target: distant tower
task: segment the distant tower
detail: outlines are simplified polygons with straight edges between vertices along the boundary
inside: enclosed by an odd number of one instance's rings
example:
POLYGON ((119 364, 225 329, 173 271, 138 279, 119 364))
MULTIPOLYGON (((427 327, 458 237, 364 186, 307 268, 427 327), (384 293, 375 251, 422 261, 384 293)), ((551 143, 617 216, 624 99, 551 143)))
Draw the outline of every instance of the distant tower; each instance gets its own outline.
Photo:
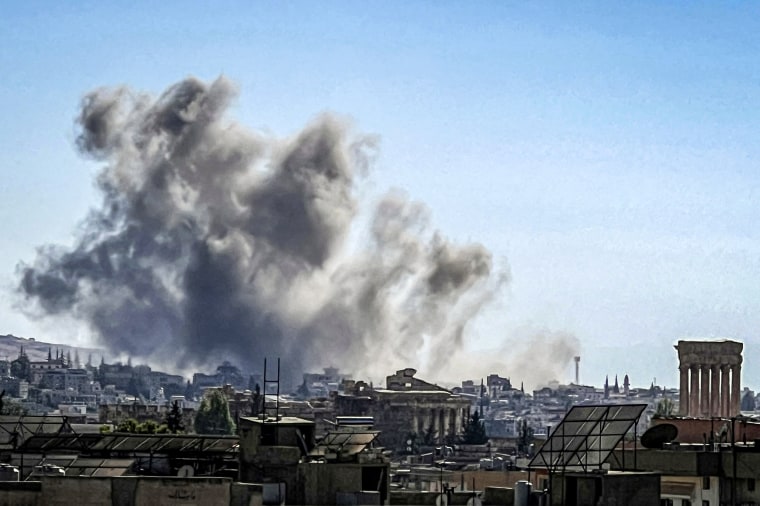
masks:
POLYGON ((630 384, 628 375, 626 374, 624 378, 623 387, 624 385, 624 393, 626 397, 629 396, 629 390, 630 384))
POLYGON ((579 368, 580 356, 576 356, 574 357, 575 367, 575 384, 578 385, 580 384, 579 379, 579 368))

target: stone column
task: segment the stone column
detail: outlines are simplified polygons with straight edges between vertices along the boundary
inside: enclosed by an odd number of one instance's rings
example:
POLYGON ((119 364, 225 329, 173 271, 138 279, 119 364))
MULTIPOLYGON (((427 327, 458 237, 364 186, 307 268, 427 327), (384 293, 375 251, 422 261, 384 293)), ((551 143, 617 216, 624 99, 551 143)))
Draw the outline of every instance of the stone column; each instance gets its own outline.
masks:
POLYGON ((699 417, 700 409, 699 371, 700 365, 690 364, 690 380, 689 417, 699 417))
POLYGON ((729 366, 724 364, 720 365, 721 373, 721 408, 720 417, 728 417, 729 415, 730 387, 729 389, 729 366))
POLYGON ((681 364, 679 368, 680 370, 680 378, 679 401, 679 415, 684 416, 688 416, 689 412, 689 366, 685 364, 681 364))
POLYGON ((708 417, 710 413, 710 381, 709 377, 710 373, 710 366, 702 364, 701 367, 700 389, 701 393, 700 406, 701 404, 700 416, 704 417, 708 417))
POLYGON ((731 387, 731 411, 730 416, 735 416, 740 414, 741 404, 740 380, 741 368, 741 364, 736 364, 731 367, 732 372, 731 387))
POLYGON ((711 365, 711 389, 710 416, 715 417, 720 416, 720 370, 718 365, 711 365))

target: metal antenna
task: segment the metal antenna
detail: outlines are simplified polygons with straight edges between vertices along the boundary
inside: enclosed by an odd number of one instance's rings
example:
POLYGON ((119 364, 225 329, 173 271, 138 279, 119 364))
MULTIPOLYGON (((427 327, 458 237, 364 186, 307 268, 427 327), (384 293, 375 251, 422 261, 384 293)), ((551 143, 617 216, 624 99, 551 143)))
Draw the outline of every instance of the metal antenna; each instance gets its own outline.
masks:
MULTIPOLYGON (((267 374, 267 360, 265 357, 264 362, 264 377, 263 381, 264 385, 264 402, 262 411, 264 420, 267 420, 272 409, 267 407, 266 397, 268 390, 268 384, 275 384, 275 392, 276 394, 273 411, 275 424, 278 424, 279 420, 279 408, 280 386, 280 358, 277 359, 277 373, 276 378, 270 379, 267 374)), ((277 444, 276 438, 279 431, 275 430, 275 440, 274 444, 277 444)))

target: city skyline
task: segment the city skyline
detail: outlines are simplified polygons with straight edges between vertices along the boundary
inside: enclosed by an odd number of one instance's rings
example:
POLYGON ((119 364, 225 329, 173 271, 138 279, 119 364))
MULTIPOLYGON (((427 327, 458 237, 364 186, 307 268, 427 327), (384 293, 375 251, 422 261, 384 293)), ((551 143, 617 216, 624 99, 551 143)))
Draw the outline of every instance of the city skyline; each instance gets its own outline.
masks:
MULTIPOLYGON (((581 355, 580 380, 596 383, 604 374, 627 373, 635 384, 677 386, 677 358, 672 346, 683 338, 726 338, 745 342, 744 386, 758 385, 760 307, 754 286, 760 255, 760 234, 754 222, 760 178, 756 170, 760 64, 753 58, 760 44, 758 8, 752 5, 715 6, 648 3, 631 6, 544 4, 367 3, 361 5, 292 3, 287 5, 226 3, 211 7, 170 4, 127 6, 45 4, 10 6, 0 24, 0 69, 7 78, 0 100, 9 120, 0 125, 0 163, 5 181, 0 191, 6 245, 0 257, 4 293, 0 299, 0 333, 88 345, 89 329, 54 321, 35 323, 18 314, 17 265, 34 261, 37 246, 71 243, 81 221, 100 203, 92 179, 103 164, 78 155, 74 122, 81 97, 100 86, 125 86, 155 95, 190 74, 208 83, 223 74, 240 89, 229 116, 249 128, 280 139, 293 135, 325 110, 349 119, 359 133, 379 139, 378 154, 359 199, 363 212, 388 189, 396 188, 428 209, 434 227, 453 242, 482 244, 511 279, 467 328, 463 348, 474 360, 461 366, 461 377, 479 367, 527 373, 544 361, 560 381, 573 379, 572 356, 581 355), (560 359, 549 355, 565 342, 560 359)), ((432 379, 436 364, 417 364, 432 379)))

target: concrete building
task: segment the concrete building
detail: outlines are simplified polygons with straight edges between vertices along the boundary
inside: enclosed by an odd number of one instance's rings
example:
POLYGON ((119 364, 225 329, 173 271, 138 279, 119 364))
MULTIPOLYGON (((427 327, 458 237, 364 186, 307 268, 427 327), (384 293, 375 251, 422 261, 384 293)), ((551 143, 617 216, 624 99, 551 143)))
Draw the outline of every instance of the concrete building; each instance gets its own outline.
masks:
MULTIPOLYGON (((140 423, 148 421, 153 421, 160 425, 165 423, 167 415, 171 407, 169 403, 159 404, 145 404, 131 402, 133 403, 109 404, 102 404, 98 406, 98 423, 103 424, 111 424, 115 426, 128 419, 133 419, 140 423)), ((195 414, 195 409, 192 407, 181 407, 183 425, 188 428, 192 427, 195 414)))
POLYGON ((83 369, 55 368, 54 369, 44 370, 39 377, 39 385, 45 388, 56 390, 66 390, 78 393, 83 392, 86 385, 92 381, 92 375, 87 371, 83 369))
POLYGON ((614 506, 621 505, 638 506, 655 505, 660 504, 661 494, 661 485, 659 472, 602 472, 600 473, 568 473, 559 476, 553 484, 549 498, 549 504, 553 506, 614 506))
POLYGON ((115 477, 103 476, 95 477, 41 476, 38 481, 16 482, 0 482, 0 504, 31 506, 69 506, 73 504, 92 506, 121 504, 135 506, 205 505, 210 506, 228 506, 232 504, 249 504, 249 497, 254 495, 247 486, 240 484, 233 484, 230 478, 164 478, 135 476, 123 477, 115 477))
POLYGON ((489 374, 486 379, 486 384, 490 398, 493 399, 500 399, 512 390, 512 385, 510 379, 501 377, 497 374, 489 374))
MULTIPOLYGON (((760 489, 757 482, 760 478, 760 449, 753 442, 747 443, 705 445, 701 444, 673 444, 665 445, 664 449, 638 449, 637 469, 657 471, 661 474, 661 498, 664 504, 676 506, 698 505, 702 506, 739 505, 751 505, 760 504, 760 489)), ((621 459, 621 450, 617 450, 617 458, 621 459)))
POLYGON ((351 380, 351 374, 341 374, 338 368, 332 367, 326 367, 323 373, 303 373, 303 383, 308 390, 310 397, 329 397, 330 393, 339 391, 341 384, 344 380, 351 380))
POLYGON ((225 361, 218 366, 214 374, 195 373, 193 376, 192 385, 193 389, 197 392, 201 392, 204 388, 215 387, 221 387, 225 385, 230 385, 236 389, 241 390, 248 388, 249 379, 244 376, 238 367, 234 366, 229 361, 225 361))
POLYGON ((377 431, 338 429, 316 443, 314 435, 314 422, 293 417, 242 417, 239 422, 240 444, 240 481, 262 484, 265 501, 274 504, 298 504, 321 505, 344 504, 389 504, 389 463, 381 451, 369 447, 377 435, 377 431))
POLYGON ((60 370, 65 370, 67 366, 64 360, 60 357, 55 359, 49 358, 43 361, 29 361, 30 375, 30 382, 35 384, 40 382, 46 372, 60 370))

